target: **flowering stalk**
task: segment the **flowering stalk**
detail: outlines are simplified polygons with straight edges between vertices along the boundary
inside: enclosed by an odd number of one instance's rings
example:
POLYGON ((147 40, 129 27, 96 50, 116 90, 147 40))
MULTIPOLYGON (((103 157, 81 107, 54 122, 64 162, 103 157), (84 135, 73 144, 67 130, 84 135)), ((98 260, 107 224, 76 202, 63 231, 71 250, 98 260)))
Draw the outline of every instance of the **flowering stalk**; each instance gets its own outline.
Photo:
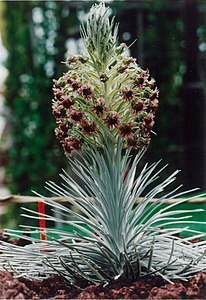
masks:
POLYGON ((117 30, 118 26, 114 24, 114 18, 110 23, 109 16, 109 9, 103 4, 92 6, 86 26, 81 29, 87 50, 87 55, 81 55, 71 56, 66 60, 69 68, 68 72, 58 79, 54 81, 54 87, 53 112, 58 126, 55 131, 56 136, 60 141, 65 151, 66 155, 71 155, 73 151, 78 151, 91 147, 104 148, 104 140, 111 144, 116 148, 118 139, 122 139, 124 148, 133 148, 138 151, 141 147, 148 147, 150 140, 150 136, 154 123, 154 119, 155 113, 158 107, 158 91, 155 85, 155 80, 150 78, 149 72, 141 69, 137 64, 135 58, 125 56, 126 45, 122 44, 117 47, 117 30))
POLYGON ((116 48, 117 37, 118 31, 118 25, 114 23, 114 16, 110 23, 109 18, 110 14, 109 8, 102 3, 100 5, 94 4, 91 8, 88 17, 86 26, 81 26, 81 33, 86 45, 87 50, 93 63, 95 68, 99 73, 102 72, 101 77, 102 81, 106 81, 107 77, 104 73, 107 69, 110 59, 114 56, 116 48))

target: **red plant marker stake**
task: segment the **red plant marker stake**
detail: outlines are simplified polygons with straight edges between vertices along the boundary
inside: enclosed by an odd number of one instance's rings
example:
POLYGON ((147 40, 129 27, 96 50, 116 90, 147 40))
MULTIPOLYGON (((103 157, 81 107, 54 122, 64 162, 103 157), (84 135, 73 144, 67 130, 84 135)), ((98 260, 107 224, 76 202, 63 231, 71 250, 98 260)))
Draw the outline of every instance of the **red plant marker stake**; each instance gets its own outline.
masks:
POLYGON ((45 217, 45 203, 43 201, 39 201, 38 204, 39 221, 40 235, 40 240, 44 240, 48 239, 46 237, 46 221, 44 217, 45 217))

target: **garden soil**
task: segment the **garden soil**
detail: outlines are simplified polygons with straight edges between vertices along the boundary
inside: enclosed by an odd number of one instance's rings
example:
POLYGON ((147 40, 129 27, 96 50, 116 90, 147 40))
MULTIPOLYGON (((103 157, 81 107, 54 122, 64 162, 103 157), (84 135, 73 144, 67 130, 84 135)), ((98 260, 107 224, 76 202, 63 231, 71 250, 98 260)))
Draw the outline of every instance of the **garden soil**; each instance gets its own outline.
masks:
POLYGON ((206 274, 201 272, 192 277, 188 282, 175 281, 173 285, 165 282, 158 276, 145 279, 146 280, 141 279, 135 282, 131 283, 126 282, 125 280, 112 282, 106 286, 100 284, 84 286, 86 285, 83 283, 79 283, 81 288, 69 285, 61 276, 54 275, 42 281, 34 280, 31 281, 24 278, 14 278, 10 272, 0 272, 0 299, 81 299, 146 299, 150 300, 169 299, 206 299, 206 274))

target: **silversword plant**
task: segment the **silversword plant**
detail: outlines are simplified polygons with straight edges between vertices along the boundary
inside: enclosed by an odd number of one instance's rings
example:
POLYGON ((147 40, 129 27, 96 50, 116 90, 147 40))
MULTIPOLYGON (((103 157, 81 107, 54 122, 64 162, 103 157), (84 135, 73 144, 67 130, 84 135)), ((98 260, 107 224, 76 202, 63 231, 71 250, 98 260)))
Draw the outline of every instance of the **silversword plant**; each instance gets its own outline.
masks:
MULTIPOLYGON (((169 281, 176 279, 186 280, 191 275, 206 268, 205 241, 200 239, 198 243, 192 243, 193 238, 204 237, 204 233, 191 230, 188 226, 191 211, 177 209, 179 203, 185 203, 189 198, 183 198, 169 205, 165 205, 169 200, 181 197, 186 192, 179 192, 180 186, 173 190, 165 190, 175 180, 178 170, 162 182, 158 180, 164 168, 159 168, 159 162, 139 168, 139 162, 149 144, 154 121, 154 116, 158 106, 158 90, 148 71, 140 69, 135 59, 126 55, 125 51, 127 47, 125 44, 117 45, 117 36, 118 26, 114 24, 114 17, 110 22, 110 10, 103 4, 94 4, 89 13, 86 25, 81 27, 81 32, 87 51, 84 55, 71 56, 67 59, 68 71, 54 83, 54 98, 52 104, 53 113, 56 119, 57 126, 55 133, 61 144, 73 170, 84 184, 80 185, 64 171, 62 175, 63 182, 61 186, 51 182, 47 182, 47 188, 54 194, 65 198, 70 206, 55 202, 48 198, 41 196, 45 203, 58 212, 58 218, 51 215, 41 215, 47 220, 73 226, 74 230, 70 232, 51 228, 47 228, 47 240, 43 241, 29 237, 25 237, 33 243, 24 247, 20 247, 1 242, 0 267, 12 271, 21 276, 44 278, 53 273, 61 274, 72 284, 84 279, 89 283, 102 282, 106 283, 113 279, 124 278, 132 281, 145 276, 159 275, 169 281), (137 153, 134 157, 130 154, 133 148, 137 153), (72 157, 73 152, 82 159, 72 157), (187 231, 187 237, 183 236, 187 231)), ((38 213, 24 208, 26 217, 39 219, 38 213)), ((18 231, 10 231, 10 235, 18 235, 18 231)), ((38 228, 30 227, 35 233, 38 228)), ((192 212, 200 212, 200 208, 192 212)))

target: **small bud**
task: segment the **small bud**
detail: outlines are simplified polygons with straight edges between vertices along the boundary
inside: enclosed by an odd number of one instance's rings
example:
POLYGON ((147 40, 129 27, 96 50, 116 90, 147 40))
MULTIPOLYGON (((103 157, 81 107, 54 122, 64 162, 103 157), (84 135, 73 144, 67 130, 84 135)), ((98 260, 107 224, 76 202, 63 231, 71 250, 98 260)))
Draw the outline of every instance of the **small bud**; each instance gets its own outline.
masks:
POLYGON ((118 55, 120 55, 126 50, 127 46, 125 43, 121 43, 120 46, 116 47, 115 53, 118 55))
POLYGON ((83 64, 87 63, 89 59, 88 58, 88 57, 82 54, 80 55, 78 55, 78 60, 83 64))
POLYGON ((151 101, 150 102, 150 107, 152 111, 152 112, 156 112, 159 106, 158 103, 160 102, 156 99, 155 99, 151 101))
POLYGON ((157 98, 158 96, 158 92, 156 91, 150 95, 150 100, 153 100, 157 98))
POLYGON ((119 73, 123 73, 128 69, 128 65, 124 64, 120 64, 122 65, 118 66, 117 70, 119 73))
POLYGON ((66 61, 66 63, 70 65, 70 64, 75 63, 77 62, 78 58, 77 56, 72 55, 68 57, 66 61))
POLYGON ((108 77, 105 72, 101 72, 103 73, 100 73, 100 81, 105 82, 107 82, 109 78, 108 77))
POLYGON ((145 116, 145 121, 146 125, 149 125, 153 120, 153 114, 149 113, 147 116, 146 118, 145 116))

